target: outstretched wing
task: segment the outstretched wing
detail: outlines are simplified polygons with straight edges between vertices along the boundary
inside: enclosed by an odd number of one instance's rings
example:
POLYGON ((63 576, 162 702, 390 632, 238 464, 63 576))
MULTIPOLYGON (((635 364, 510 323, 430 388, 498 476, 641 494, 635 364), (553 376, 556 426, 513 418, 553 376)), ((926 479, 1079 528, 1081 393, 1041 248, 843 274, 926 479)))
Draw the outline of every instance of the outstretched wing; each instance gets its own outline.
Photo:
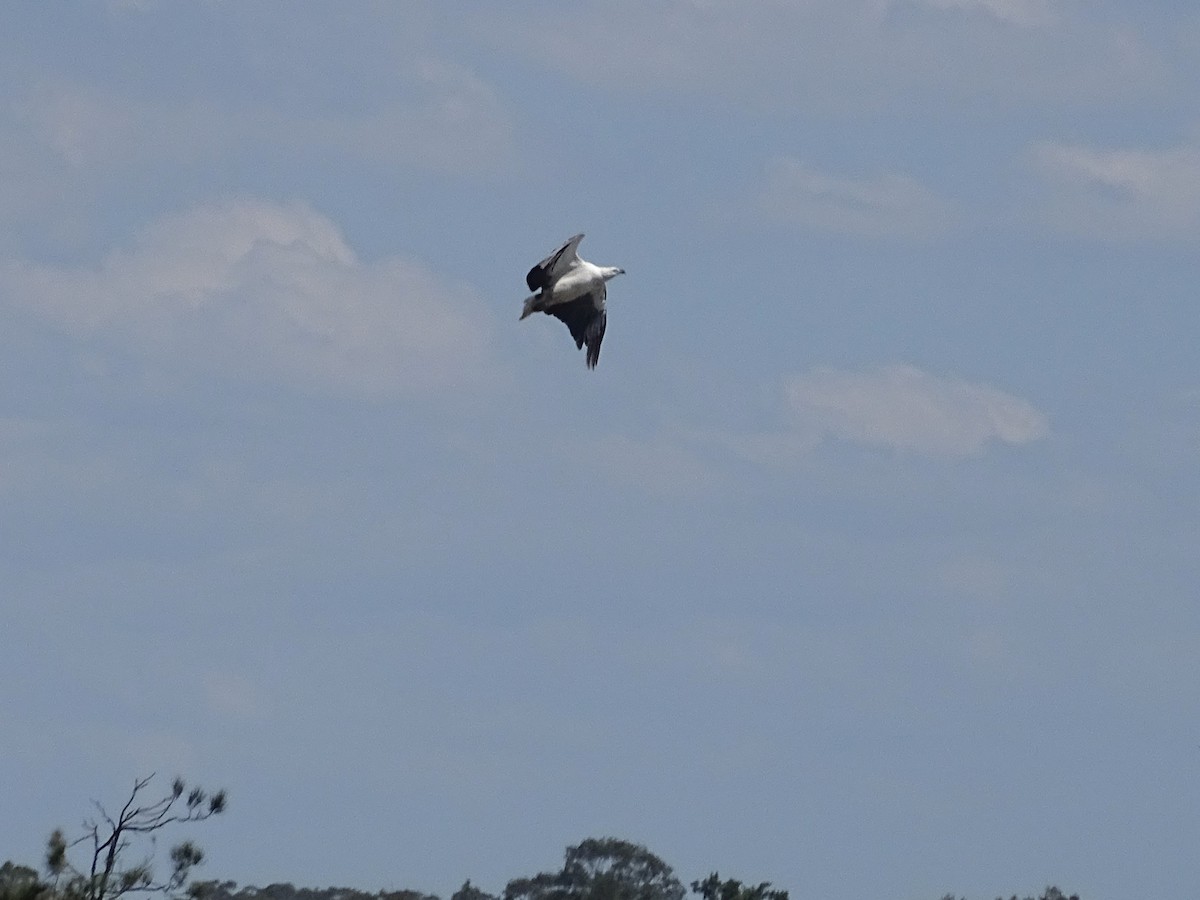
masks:
POLYGON ((578 259, 577 247, 585 235, 581 233, 573 236, 541 262, 529 270, 526 277, 527 285, 531 291, 537 291, 546 287, 548 282, 552 281, 578 259))
POLYGON ((605 287, 602 283, 598 288, 587 294, 566 303, 556 304, 543 310, 547 314, 552 315, 566 324, 578 348, 587 345, 586 363, 589 369, 595 368, 598 362, 601 343, 605 334, 606 324, 605 287))

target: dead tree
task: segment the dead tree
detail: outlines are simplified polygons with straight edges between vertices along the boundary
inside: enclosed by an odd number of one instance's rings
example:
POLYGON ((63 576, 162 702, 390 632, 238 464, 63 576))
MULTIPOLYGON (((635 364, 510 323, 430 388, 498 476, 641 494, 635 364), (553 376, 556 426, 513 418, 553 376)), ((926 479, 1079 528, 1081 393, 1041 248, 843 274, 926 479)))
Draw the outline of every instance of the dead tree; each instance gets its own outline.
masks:
POLYGON ((154 775, 136 779, 128 800, 114 817, 97 801, 91 801, 100 817, 83 821, 83 835, 69 842, 60 828, 52 833, 47 843, 46 866, 56 893, 67 900, 115 900, 128 893, 159 893, 175 897, 187 881, 192 868, 203 861, 203 851, 189 839, 170 848, 170 873, 163 879, 156 878, 153 867, 154 849, 158 832, 176 824, 201 821, 223 812, 227 806, 225 790, 209 794, 198 787, 188 787, 182 778, 174 779, 169 794, 147 803, 143 796, 154 775), (84 857, 85 863, 76 867, 71 855, 84 857), (128 861, 131 854, 136 856, 136 862, 128 861))

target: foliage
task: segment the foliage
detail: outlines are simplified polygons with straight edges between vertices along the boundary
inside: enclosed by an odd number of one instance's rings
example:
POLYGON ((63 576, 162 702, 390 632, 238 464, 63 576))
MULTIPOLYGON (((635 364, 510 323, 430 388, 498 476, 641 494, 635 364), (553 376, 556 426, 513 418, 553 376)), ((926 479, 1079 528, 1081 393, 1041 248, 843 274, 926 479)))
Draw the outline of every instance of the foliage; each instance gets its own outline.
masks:
POLYGON ((262 888, 247 885, 239 889, 235 881, 203 881, 193 883, 188 892, 193 900, 439 900, 436 896, 410 890, 384 891, 373 893, 345 887, 331 887, 322 889, 298 888, 290 883, 274 883, 262 888))
POLYGON ((692 891, 700 895, 705 900, 789 900, 787 890, 772 889, 770 882, 762 882, 755 886, 745 885, 737 879, 721 880, 719 874, 715 871, 702 881, 694 881, 691 885, 692 891))
POLYGON ((575 847, 567 847, 563 869, 554 873, 542 873, 530 878, 513 879, 504 890, 503 900, 682 900, 686 891, 669 866, 643 846, 614 838, 587 839, 575 847))
POLYGON ((56 829, 48 839, 45 863, 53 893, 62 900, 114 900, 130 892, 154 892, 174 896, 182 888, 194 867, 203 861, 203 851, 191 841, 183 841, 169 849, 170 872, 163 880, 156 877, 153 868, 153 844, 158 831, 177 824, 201 821, 224 812, 226 805, 225 791, 218 791, 210 795, 198 787, 189 787, 180 777, 174 780, 169 793, 148 803, 143 795, 154 775, 135 780, 129 798, 114 817, 99 802, 92 802, 100 818, 84 820, 82 836, 69 842, 61 829, 56 829), (79 866, 72 859, 72 850, 85 861, 79 866), (129 861, 133 853, 138 853, 136 860, 129 861))
POLYGON ((28 867, 15 864, 10 861, 0 865, 0 900, 42 900, 48 896, 51 890, 50 885, 40 879, 36 870, 28 867))
MULTIPOLYGON (((1027 897, 1023 900, 1080 900, 1079 894, 1071 894, 1069 897, 1058 888, 1054 886, 1048 886, 1038 898, 1027 897)), ((946 894, 941 900, 957 900, 953 894, 946 894)), ((1012 895, 1010 900, 1021 900, 1016 895, 1012 895)), ((1005 900, 1001 897, 996 900, 1005 900)))
POLYGON ((452 895, 451 900, 497 900, 497 898, 475 886, 467 879, 459 890, 452 895))

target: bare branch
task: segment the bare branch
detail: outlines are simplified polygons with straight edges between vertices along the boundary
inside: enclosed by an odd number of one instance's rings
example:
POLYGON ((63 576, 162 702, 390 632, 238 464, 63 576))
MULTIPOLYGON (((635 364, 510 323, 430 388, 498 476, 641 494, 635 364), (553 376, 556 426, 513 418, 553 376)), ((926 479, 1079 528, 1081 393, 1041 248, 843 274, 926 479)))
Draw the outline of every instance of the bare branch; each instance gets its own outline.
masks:
POLYGON ((168 794, 151 802, 139 802, 154 775, 136 779, 128 798, 114 819, 98 801, 91 801, 101 819, 83 822, 84 833, 69 844, 60 829, 52 834, 47 845, 46 868, 55 879, 66 878, 62 894, 69 900, 115 900, 130 892, 157 892, 173 897, 185 884, 193 867, 203 862, 203 851, 189 840, 175 846, 170 852, 172 866, 170 875, 160 882, 153 877, 152 861, 157 832, 176 823, 200 821, 225 811, 227 794, 222 790, 210 795, 197 785, 189 791, 183 778, 175 777, 168 794), (69 849, 90 841, 91 857, 86 874, 73 866, 69 858, 69 849), (142 861, 131 866, 122 862, 134 846, 135 839, 149 841, 149 851, 142 861), (182 798, 184 809, 177 810, 175 805, 182 798))

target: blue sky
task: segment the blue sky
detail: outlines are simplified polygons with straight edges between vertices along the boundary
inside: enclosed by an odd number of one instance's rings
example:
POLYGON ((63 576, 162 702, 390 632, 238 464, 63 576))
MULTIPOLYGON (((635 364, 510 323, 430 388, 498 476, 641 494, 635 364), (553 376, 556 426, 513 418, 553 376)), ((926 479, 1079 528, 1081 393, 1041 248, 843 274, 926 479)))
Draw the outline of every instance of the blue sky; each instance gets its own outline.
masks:
POLYGON ((795 899, 1006 897, 1056 883, 1091 900, 1192 895, 1200 883, 1200 563, 1200 310, 1200 13, 1191 2, 1032 0, 839 0, 312 4, 99 0, 74 4, 6 3, 0 11, 0 678, 0 856, 36 862, 49 829, 81 820, 91 798, 118 804, 137 774, 180 774, 230 791, 229 814, 199 831, 210 878, 452 892, 468 877, 486 890, 558 864, 566 844, 610 834, 647 844, 689 881, 711 871, 788 888, 795 899), (579 230, 585 257, 629 271, 610 285, 608 335, 595 372, 549 316, 518 322, 527 267, 579 230))

